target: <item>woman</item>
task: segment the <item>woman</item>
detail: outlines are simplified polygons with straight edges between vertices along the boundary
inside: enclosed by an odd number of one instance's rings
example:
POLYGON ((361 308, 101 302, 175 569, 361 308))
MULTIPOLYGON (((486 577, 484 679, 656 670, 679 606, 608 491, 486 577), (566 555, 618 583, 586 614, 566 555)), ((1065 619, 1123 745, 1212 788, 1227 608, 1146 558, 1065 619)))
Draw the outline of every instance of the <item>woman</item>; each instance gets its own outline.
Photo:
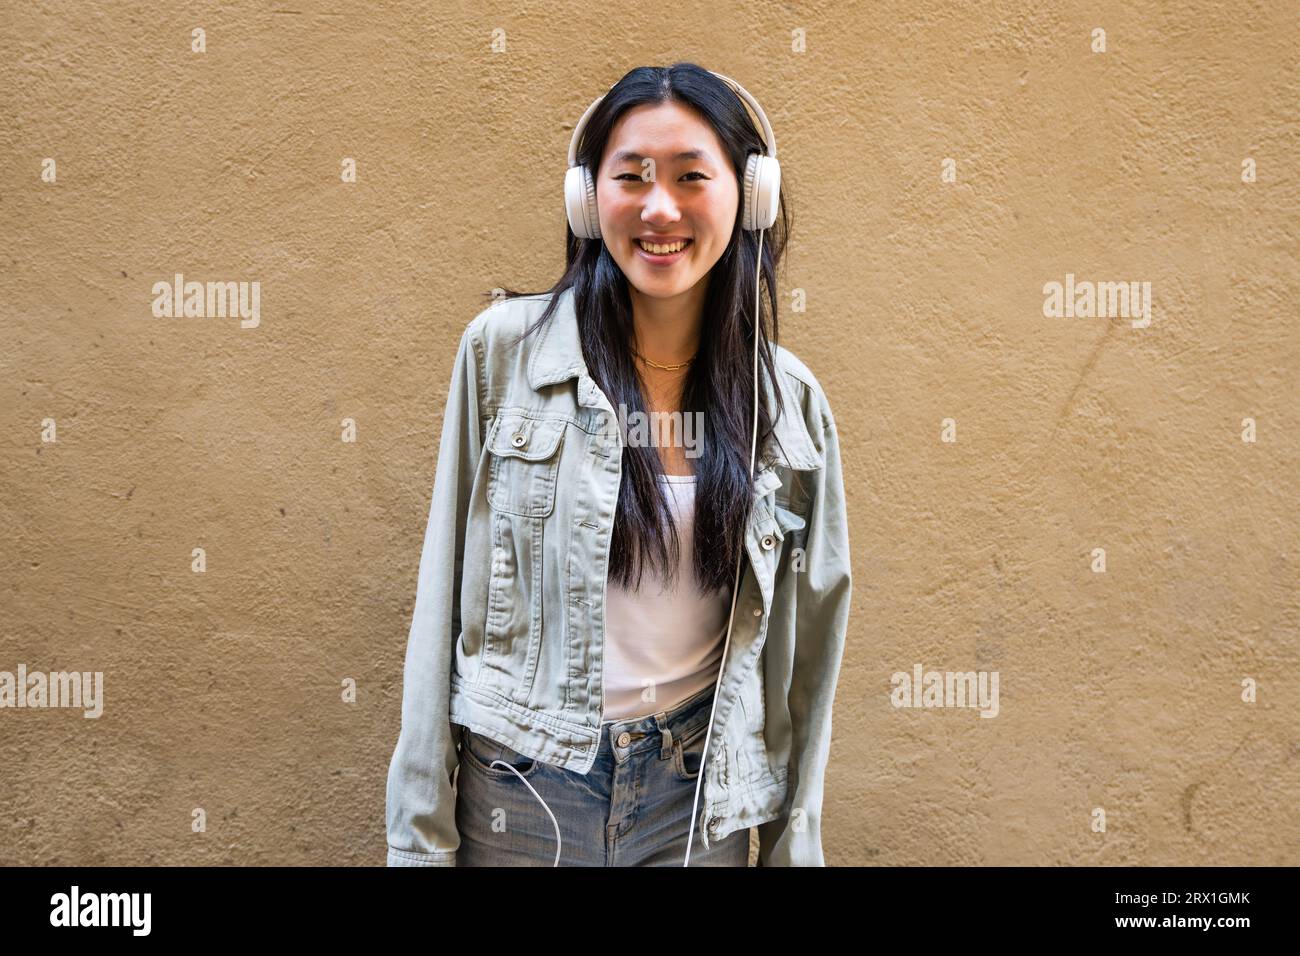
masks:
POLYGON ((776 339, 776 272, 788 229, 770 125, 746 92, 696 65, 631 70, 588 110, 574 132, 566 199, 570 226, 565 274, 548 293, 514 293, 477 315, 462 335, 449 393, 405 667, 402 727, 388 777, 388 865, 747 865, 750 827, 758 826, 760 865, 821 865, 820 812, 834 692, 845 635, 851 586, 847 526, 835 424, 819 382, 797 358, 756 331, 769 321, 776 339), (756 109, 763 135, 751 123, 738 92, 756 109), (768 288, 768 310, 760 316, 759 273, 768 288), (693 846, 702 783, 705 805, 693 846))

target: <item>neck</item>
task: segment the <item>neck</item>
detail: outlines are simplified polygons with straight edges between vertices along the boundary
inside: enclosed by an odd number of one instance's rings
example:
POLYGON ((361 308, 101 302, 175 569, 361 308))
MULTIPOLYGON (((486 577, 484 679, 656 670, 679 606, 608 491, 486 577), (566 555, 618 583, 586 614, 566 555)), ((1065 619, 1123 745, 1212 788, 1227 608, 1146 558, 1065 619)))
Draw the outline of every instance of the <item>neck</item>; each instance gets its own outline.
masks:
MULTIPOLYGON (((687 361, 696 354, 702 325, 705 294, 707 290, 706 279, 687 291, 669 298, 657 298, 644 295, 634 287, 629 287, 636 349, 641 355, 662 365, 672 365, 687 361)), ((638 362, 643 374, 656 372, 667 375, 679 375, 685 373, 685 368, 666 372, 638 362)))

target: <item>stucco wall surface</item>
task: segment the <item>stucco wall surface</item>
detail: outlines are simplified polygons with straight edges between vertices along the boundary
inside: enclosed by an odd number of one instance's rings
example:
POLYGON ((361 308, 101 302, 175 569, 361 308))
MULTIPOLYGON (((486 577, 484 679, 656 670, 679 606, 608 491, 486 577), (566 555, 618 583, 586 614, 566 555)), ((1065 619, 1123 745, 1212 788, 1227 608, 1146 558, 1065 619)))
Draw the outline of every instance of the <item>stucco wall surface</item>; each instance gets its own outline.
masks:
POLYGON ((562 267, 564 155, 575 120, 628 68, 689 59, 737 79, 761 101, 773 124, 796 224, 785 272, 782 340, 819 376, 838 419, 852 520, 854 608, 836 703, 822 830, 828 864, 1299 864, 1297 412, 1297 181, 1300 24, 1295 3, 982 2, 617 4, 38 4, 0 3, 0 521, 0 669, 102 671, 104 712, 0 708, 0 864, 382 864, 385 776, 398 729, 401 669, 452 356, 484 289, 547 287, 562 267), (893 674, 932 670, 999 674, 999 711, 893 706, 893 674), (260 320, 153 316, 155 282, 258 281, 260 320), (1132 282, 1151 293, 1148 317, 1044 315, 1045 285, 1132 282))

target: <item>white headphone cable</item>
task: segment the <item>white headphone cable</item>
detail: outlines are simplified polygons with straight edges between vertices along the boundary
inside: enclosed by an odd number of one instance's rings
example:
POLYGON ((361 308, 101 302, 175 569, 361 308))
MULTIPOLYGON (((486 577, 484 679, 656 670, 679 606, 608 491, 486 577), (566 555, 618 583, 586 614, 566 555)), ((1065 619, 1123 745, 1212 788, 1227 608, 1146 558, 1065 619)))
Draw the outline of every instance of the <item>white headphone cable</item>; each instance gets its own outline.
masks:
MULTIPOLYGON (((745 551, 745 543, 743 539, 733 581, 731 607, 719 673, 715 686, 709 721, 697 777, 691 815, 691 823, 683 866, 688 866, 701 784, 705 776, 705 768, 716 706, 718 691, 725 666, 738 594, 738 584, 745 551)), ((758 255, 756 263, 754 348, 753 357, 754 412, 751 445, 750 481, 752 486, 756 461, 756 442, 758 415, 758 342, 761 331, 760 299, 759 295, 764 229, 759 229, 758 234, 758 255)), ((706 825, 702 830, 702 837, 706 851, 709 847, 706 825)))

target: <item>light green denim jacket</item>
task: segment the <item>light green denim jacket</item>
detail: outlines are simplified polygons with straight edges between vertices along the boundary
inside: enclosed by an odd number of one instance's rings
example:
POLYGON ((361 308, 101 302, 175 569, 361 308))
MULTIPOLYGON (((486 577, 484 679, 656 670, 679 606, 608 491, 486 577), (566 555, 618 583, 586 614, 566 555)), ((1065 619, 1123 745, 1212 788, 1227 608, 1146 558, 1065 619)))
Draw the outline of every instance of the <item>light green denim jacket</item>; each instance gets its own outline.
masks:
MULTIPOLYGON (((458 840, 452 777, 459 760, 454 722, 534 758, 584 775, 591 769, 599 746, 608 551, 621 476, 622 442, 615 411, 584 365, 571 290, 565 290, 553 318, 517 346, 511 344, 547 305, 549 294, 504 300, 476 315, 461 336, 447 403, 405 661, 401 727, 386 782, 387 865, 454 866, 458 840)), ((820 834, 823 781, 832 731, 832 708, 850 610, 850 547, 836 427, 826 398, 814 375, 788 349, 775 348, 785 406, 775 429, 782 446, 760 447, 747 551, 707 756, 698 837, 704 843, 758 825, 760 866, 824 865, 820 834)))

